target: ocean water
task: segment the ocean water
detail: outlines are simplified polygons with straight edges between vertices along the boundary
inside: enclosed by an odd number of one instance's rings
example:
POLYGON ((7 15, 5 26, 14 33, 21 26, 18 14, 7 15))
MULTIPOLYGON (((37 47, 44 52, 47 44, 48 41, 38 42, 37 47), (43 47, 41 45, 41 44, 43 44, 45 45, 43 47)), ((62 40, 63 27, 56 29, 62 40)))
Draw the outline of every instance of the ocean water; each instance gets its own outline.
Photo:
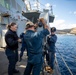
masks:
POLYGON ((62 75, 72 75, 70 74, 63 61, 62 60, 60 54, 62 55, 66 63, 66 62, 73 74, 73 75, 76 75, 76 35, 57 35, 58 39, 56 44, 56 47, 58 48, 56 49, 56 55, 57 55, 58 64, 59 64, 60 71, 62 75), (59 50, 57 51, 57 49, 59 50), (60 51, 58 52, 58 51, 60 51), (60 52, 60 54, 59 53, 60 52))

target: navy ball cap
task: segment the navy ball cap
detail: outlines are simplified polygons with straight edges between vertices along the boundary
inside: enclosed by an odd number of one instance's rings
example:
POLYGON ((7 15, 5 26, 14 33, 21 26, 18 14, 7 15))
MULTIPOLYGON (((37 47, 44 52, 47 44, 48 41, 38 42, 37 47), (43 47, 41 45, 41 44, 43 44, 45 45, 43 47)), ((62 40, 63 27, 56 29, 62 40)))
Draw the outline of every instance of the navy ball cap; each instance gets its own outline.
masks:
POLYGON ((53 26, 51 29, 51 32, 55 32, 56 30, 55 26, 54 28, 53 26))

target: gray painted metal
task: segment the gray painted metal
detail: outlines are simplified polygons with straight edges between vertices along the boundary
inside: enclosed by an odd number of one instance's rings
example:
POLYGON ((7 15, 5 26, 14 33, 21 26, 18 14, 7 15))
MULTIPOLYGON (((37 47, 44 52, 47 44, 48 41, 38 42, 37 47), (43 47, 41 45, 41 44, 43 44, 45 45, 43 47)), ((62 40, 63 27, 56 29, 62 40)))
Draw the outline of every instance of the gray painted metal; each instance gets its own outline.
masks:
POLYGON ((24 13, 24 11, 22 15, 34 23, 36 23, 38 18, 39 18, 40 13, 38 12, 28 12, 24 13))

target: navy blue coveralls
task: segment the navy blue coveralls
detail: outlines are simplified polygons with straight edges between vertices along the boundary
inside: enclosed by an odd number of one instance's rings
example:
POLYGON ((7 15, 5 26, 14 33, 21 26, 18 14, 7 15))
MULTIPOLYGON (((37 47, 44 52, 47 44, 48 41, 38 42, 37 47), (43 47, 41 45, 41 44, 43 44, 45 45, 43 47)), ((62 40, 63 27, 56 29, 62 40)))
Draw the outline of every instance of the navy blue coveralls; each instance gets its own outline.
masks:
MULTIPOLYGON (((49 34, 49 31, 47 29, 43 29, 43 30, 39 32, 35 32, 31 30, 27 30, 25 35, 24 36, 24 40, 23 38, 24 42, 23 42, 26 46, 26 47, 28 58, 27 65, 24 72, 24 75, 30 75, 30 74, 32 70, 32 75, 39 75, 40 73, 43 62, 42 53, 42 48, 43 50, 42 45, 43 38, 49 34)), ((24 52, 24 49, 23 50, 24 52)))
POLYGON ((50 37, 51 38, 47 37, 47 42, 49 46, 48 53, 49 57, 48 64, 52 69, 54 68, 54 64, 55 54, 56 50, 55 52, 55 44, 57 40, 57 36, 54 34, 52 34, 48 36, 52 36, 50 37))
POLYGON ((5 40, 7 45, 6 48, 5 52, 9 61, 8 71, 8 75, 13 75, 13 74, 15 71, 16 62, 18 61, 18 43, 17 39, 18 41, 18 37, 16 33, 16 32, 13 31, 9 29, 5 35, 5 40))
POLYGON ((20 37, 22 40, 25 33, 21 33, 20 36, 20 37))

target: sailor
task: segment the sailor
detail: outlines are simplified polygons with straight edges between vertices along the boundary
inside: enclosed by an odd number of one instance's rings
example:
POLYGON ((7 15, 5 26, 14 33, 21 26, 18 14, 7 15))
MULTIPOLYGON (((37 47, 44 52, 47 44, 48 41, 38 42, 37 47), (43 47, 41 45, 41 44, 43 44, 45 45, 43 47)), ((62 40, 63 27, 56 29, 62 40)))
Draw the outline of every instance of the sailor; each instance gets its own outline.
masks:
POLYGON ((21 47, 20 51, 21 49, 20 57, 19 61, 21 62, 24 51, 25 51, 26 45, 24 41, 24 36, 26 32, 24 31, 25 32, 21 33, 20 38, 22 39, 21 43, 21 47))
MULTIPOLYGON (((21 51, 20 56, 20 60, 19 61, 23 60, 22 59, 23 54, 26 49, 26 45, 24 41, 24 38, 23 37, 26 32, 24 31, 25 32, 21 34, 20 37, 22 40, 21 50, 20 48, 21 51)), ((36 32, 38 27, 37 23, 34 24, 35 32, 36 32)), ((27 28, 24 29, 27 30, 27 28)))
POLYGON ((23 37, 26 31, 25 31, 20 34, 20 38, 23 39, 23 37))
POLYGON ((9 61, 8 70, 8 75, 13 75, 13 73, 19 73, 18 69, 17 71, 15 67, 16 67, 16 64, 18 60, 18 42, 21 42, 21 39, 18 38, 16 31, 17 31, 17 27, 16 23, 12 22, 12 23, 8 25, 8 30, 5 35, 5 41, 7 45, 6 48, 5 52, 9 61))
POLYGON ((54 69, 54 60, 55 60, 55 53, 56 51, 55 51, 55 44, 57 40, 57 37, 55 33, 56 32, 56 28, 54 27, 51 28, 51 32, 50 32, 51 34, 47 36, 47 42, 49 47, 48 49, 48 58, 47 59, 48 59, 48 64, 50 66, 50 68, 49 67, 46 67, 46 70, 48 70, 51 73, 53 72, 53 69, 54 69), (49 68, 50 70, 48 70, 49 68), (49 58, 49 59, 48 58, 49 58))
POLYGON ((43 38, 47 36, 49 33, 49 28, 46 24, 44 20, 45 19, 41 19, 42 23, 43 23, 43 27, 44 29, 42 31, 38 32, 36 31, 35 26, 32 22, 27 22, 26 27, 27 30, 25 35, 24 36, 24 42, 26 45, 27 52, 28 58, 27 65, 24 72, 24 75, 30 75, 32 70, 32 75, 40 75, 41 68, 43 63, 42 52, 42 48, 43 50, 42 46, 42 42, 43 38))

